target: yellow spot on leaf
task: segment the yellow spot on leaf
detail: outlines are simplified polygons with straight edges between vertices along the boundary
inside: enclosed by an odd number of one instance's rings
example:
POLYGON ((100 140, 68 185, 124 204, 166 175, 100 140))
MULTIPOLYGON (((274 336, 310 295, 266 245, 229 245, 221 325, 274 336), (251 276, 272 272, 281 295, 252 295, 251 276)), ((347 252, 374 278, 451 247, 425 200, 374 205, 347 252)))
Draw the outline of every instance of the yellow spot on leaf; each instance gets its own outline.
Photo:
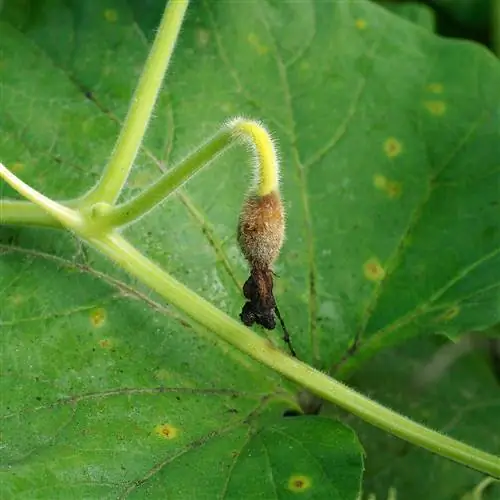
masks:
POLYGON ((388 180, 385 176, 376 174, 373 179, 374 185, 378 189, 380 189, 386 193, 388 197, 392 199, 397 198, 401 195, 402 191, 402 186, 400 182, 396 181, 388 180))
POLYGON ((379 174, 375 175, 373 180, 374 184, 374 186, 378 189, 385 189, 386 186, 388 181, 386 177, 382 175, 377 175, 379 174))
POLYGON ((385 191, 389 197, 389 198, 393 199, 398 198, 401 196, 402 190, 402 186, 400 182, 394 181, 388 181, 387 185, 386 186, 385 191))
POLYGON ((199 46, 201 47, 205 47, 208 43, 210 39, 210 33, 208 30, 204 29, 199 29, 197 32, 197 41, 199 46))
POLYGON ((151 172, 146 170, 142 170, 133 175, 129 181, 129 186, 135 188, 139 189, 148 186, 158 178, 151 173, 151 172))
POLYGON ((366 29, 367 25, 367 23, 365 19, 358 18, 360 19, 356 19, 355 24, 356 28, 360 30, 362 30, 366 29))
POLYGON ((308 71, 310 68, 310 63, 307 61, 302 61, 299 67, 301 71, 308 71))
POLYGON ((116 10, 114 9, 106 9, 103 14, 106 21, 107 21, 111 23, 115 23, 118 19, 118 14, 116 10))
POLYGON ((9 299, 12 305, 16 306, 21 304, 21 303, 25 301, 25 297, 23 295, 19 294, 12 294, 9 299))
POLYGON ((310 478, 306 476, 302 475, 294 475, 289 478, 288 483, 288 489, 293 492, 300 493, 310 488, 312 484, 312 482, 310 478))
POLYGON ((437 319, 441 322, 445 322, 450 321, 456 317, 460 312, 460 308, 458 305, 454 305, 442 313, 437 319))
POLYGON ((443 85, 440 83, 431 83, 426 86, 428 91, 437 94, 441 94, 443 91, 443 85))
POLYGON ((90 320, 92 325, 97 328, 102 326, 104 323, 106 319, 106 313, 105 309, 101 308, 93 309, 90 315, 90 320))
POLYGON ((403 148, 401 143, 397 139, 393 137, 389 137, 384 143, 384 150, 386 154, 389 158, 393 158, 397 156, 401 153, 403 148))
POLYGON ((9 166, 11 171, 16 174, 22 172, 20 171, 24 170, 24 165, 25 164, 18 162, 9 166))
POLYGON ((100 347, 104 349, 110 349, 113 345, 113 344, 112 340, 108 339, 102 339, 98 341, 100 347))
POLYGON ((177 437, 178 433, 178 429, 175 427, 169 424, 160 424, 155 427, 155 433, 159 436, 165 439, 173 439, 177 437))
POLYGON ((260 55, 264 55, 268 53, 269 49, 266 45, 262 44, 257 36, 253 33, 252 33, 248 35, 247 39, 249 43, 253 46, 260 55))
POLYGON ((155 378, 159 380, 167 380, 171 378, 171 374, 165 369, 160 369, 155 372, 155 378))
POLYGON ((436 100, 432 100, 430 101, 424 101, 424 105, 429 112, 434 115, 438 116, 442 116, 446 111, 446 104, 444 101, 436 100))
POLYGON ((367 279, 371 281, 381 281, 385 276, 385 271, 377 258, 374 257, 365 262, 364 267, 364 274, 367 279))

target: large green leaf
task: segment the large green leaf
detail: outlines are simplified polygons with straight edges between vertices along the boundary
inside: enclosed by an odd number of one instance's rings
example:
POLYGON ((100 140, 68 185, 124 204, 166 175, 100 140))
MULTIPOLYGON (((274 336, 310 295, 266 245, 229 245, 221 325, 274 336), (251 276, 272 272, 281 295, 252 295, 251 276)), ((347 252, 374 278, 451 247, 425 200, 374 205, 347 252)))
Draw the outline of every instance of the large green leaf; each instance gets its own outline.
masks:
MULTIPOLYGON (((206 2, 193 3, 143 152, 138 159, 124 196, 136 193, 213 132, 227 118, 241 114, 263 119, 278 138, 283 164, 283 187, 288 213, 288 238, 278 265, 277 297, 301 358, 327 369, 341 359, 358 334, 360 358, 404 337, 438 329, 450 335, 499 322, 500 232, 498 226, 499 99, 500 70, 497 61, 477 46, 442 40, 367 2, 206 2)), ((276 499, 295 494, 287 487, 291 475, 302 475, 304 449, 316 459, 307 461, 310 477, 319 478, 320 464, 342 498, 355 498, 361 467, 360 450, 350 433, 332 421, 282 421, 283 409, 294 404, 291 386, 203 330, 187 326, 181 315, 93 252, 85 252, 73 237, 49 230, 3 228, 0 264, 3 388, 6 417, 4 461, 11 466, 3 485, 11 496, 115 496, 133 485, 138 496, 162 490, 181 499, 189 487, 202 491, 213 481, 220 495, 234 491, 226 466, 232 467, 242 491, 253 491, 255 478, 244 472, 254 467, 276 483, 276 499), (310 442, 327 436, 338 446, 311 447, 310 442), (50 477, 52 490, 43 490, 42 477, 50 477), (258 457, 254 463, 244 456, 249 450, 258 457), (300 437, 291 445, 290 432, 300 437)), ((6 1, 3 6, 0 29, 0 158, 27 182, 50 196, 69 198, 92 186, 107 159, 144 60, 162 3, 146 13, 144 2, 6 1)), ((239 288, 248 273, 234 238, 237 216, 250 175, 246 151, 236 149, 191 181, 186 189, 126 231, 130 239, 154 261, 234 317, 243 304, 239 288)), ((329 484, 312 480, 309 495, 321 498, 329 484)), ((15 195, 2 184, 2 196, 15 195)))

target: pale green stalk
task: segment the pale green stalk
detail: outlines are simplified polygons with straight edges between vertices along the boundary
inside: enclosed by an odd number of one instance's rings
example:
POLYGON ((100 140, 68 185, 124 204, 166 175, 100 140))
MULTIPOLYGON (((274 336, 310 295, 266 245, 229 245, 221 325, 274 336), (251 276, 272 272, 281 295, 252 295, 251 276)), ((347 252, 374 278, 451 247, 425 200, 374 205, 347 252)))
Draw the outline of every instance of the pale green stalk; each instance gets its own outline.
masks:
POLYGON ((138 196, 123 204, 112 208, 106 213, 99 216, 103 224, 113 228, 125 225, 137 220, 165 199, 198 171, 209 163, 233 143, 234 138, 229 129, 222 129, 204 145, 190 154, 177 165, 165 173, 154 183, 144 190, 138 196))
POLYGON ((30 202, 9 200, 0 200, 0 224, 11 225, 30 225, 46 227, 61 227, 61 224, 40 207, 30 202))
POLYGON ((23 196, 32 202, 37 204, 42 208, 62 225, 76 231, 84 229, 84 222, 82 217, 79 212, 65 206, 45 196, 28 185, 21 180, 4 166, 0 162, 0 177, 4 179, 10 186, 23 196))
POLYGON ((94 188, 83 197, 83 203, 87 206, 97 202, 114 203, 119 196, 134 162, 148 125, 159 92, 175 46, 189 1, 185 0, 170 0, 167 5, 155 39, 131 102, 130 108, 114 149, 110 160, 104 170, 102 177, 94 188))
POLYGON ((99 220, 102 227, 107 226, 111 228, 125 225, 137 220, 165 199, 202 168, 208 165, 220 154, 237 141, 241 139, 251 145, 260 161, 254 163, 256 185, 254 189, 262 196, 274 190, 278 190, 279 167, 272 138, 262 124, 257 121, 237 118, 224 125, 219 132, 199 148, 191 153, 177 165, 165 173, 156 181, 134 198, 116 207, 102 207, 106 210, 94 213, 95 221, 99 220))

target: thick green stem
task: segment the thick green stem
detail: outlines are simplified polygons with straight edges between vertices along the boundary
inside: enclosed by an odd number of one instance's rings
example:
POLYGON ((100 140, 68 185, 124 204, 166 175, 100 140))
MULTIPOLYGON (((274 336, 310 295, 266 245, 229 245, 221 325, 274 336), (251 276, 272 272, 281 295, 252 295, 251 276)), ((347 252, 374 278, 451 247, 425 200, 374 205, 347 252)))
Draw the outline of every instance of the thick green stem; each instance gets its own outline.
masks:
POLYGON ((130 108, 109 162, 106 167, 99 182, 84 198, 86 204, 90 205, 97 202, 114 203, 119 196, 134 162, 148 125, 151 115, 174 49, 188 5, 189 0, 170 0, 167 5, 154 42, 135 92, 132 99, 130 108))
POLYGON ((102 222, 109 227, 118 227, 128 224, 137 220, 161 202, 203 167, 207 165, 233 143, 233 137, 230 130, 224 128, 206 143, 160 177, 157 181, 147 188, 136 197, 127 202, 112 209, 106 214, 102 215, 102 222))
POLYGON ((168 302, 180 309, 198 323, 204 326, 229 343, 265 365, 275 370, 321 397, 336 404, 366 421, 386 431, 423 448, 500 479, 500 458, 469 446, 425 427, 375 402, 302 362, 288 356, 275 348, 271 344, 218 309, 176 280, 140 253, 117 233, 111 233, 102 238, 89 240, 91 244, 123 268, 164 297, 168 302))
POLYGON ((110 228, 122 226, 133 222, 137 220, 165 199, 191 177, 208 164, 240 138, 252 146, 259 161, 253 165, 256 170, 255 180, 256 184, 255 189, 261 196, 274 190, 278 190, 279 168, 274 145, 271 136, 264 126, 256 121, 237 118, 228 122, 221 130, 202 146, 190 154, 177 165, 167 172, 135 198, 119 206, 110 208, 106 214, 98 214, 102 224, 110 228))
POLYGON ((32 225, 46 227, 62 227, 60 223, 40 207, 30 202, 9 200, 0 200, 0 224, 11 225, 32 225))

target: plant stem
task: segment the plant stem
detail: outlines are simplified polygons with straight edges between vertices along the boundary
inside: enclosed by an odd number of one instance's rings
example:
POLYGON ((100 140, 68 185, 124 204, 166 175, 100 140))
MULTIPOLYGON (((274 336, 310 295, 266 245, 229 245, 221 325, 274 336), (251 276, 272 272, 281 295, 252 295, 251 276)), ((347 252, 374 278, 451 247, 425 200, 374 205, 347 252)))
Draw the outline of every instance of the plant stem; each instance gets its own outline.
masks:
POLYGON ((45 196, 25 183, 0 163, 0 178, 2 178, 14 189, 27 199, 38 205, 43 209, 61 224, 77 232, 85 229, 85 224, 80 212, 59 203, 45 196))
POLYGON ((255 188, 260 197, 278 189, 279 170, 277 157, 272 139, 268 131, 258 121, 237 118, 230 121, 216 134, 198 149, 191 153, 177 165, 165 173, 156 181, 134 198, 118 206, 110 208, 108 212, 98 216, 102 225, 111 228, 125 225, 134 222, 164 200, 191 177, 208 164, 240 138, 242 138, 252 146, 258 159, 255 165, 257 186, 255 188))
POLYGON ((154 108, 155 103, 171 58, 181 27, 184 16, 188 6, 189 0, 170 0, 165 9, 157 34, 135 92, 132 99, 130 108, 113 151, 111 158, 104 170, 102 177, 95 187, 84 196, 85 204, 90 205, 97 202, 114 203, 119 196, 134 162, 145 133, 154 108))
MULTIPOLYGON (((123 226, 134 222, 163 201, 191 177, 240 139, 244 140, 251 145, 258 159, 253 166, 256 171, 255 177, 257 184, 254 188, 258 196, 264 196, 270 192, 279 190, 279 166, 272 137, 263 125, 256 121, 238 118, 230 121, 207 142, 190 154, 177 165, 165 173, 155 182, 134 198, 118 206, 108 206, 93 212, 92 217, 94 224, 102 230, 123 226)), ((61 228, 59 222, 37 206, 26 202, 5 200, 0 202, 0 223, 34 225, 61 228)), ((57 203, 72 208, 84 208, 99 204, 107 205, 106 201, 90 203, 91 198, 84 198, 57 203)))
POLYGON ((228 126, 233 129, 235 134, 241 137, 249 143, 253 148, 255 153, 256 159, 255 163, 257 184, 255 189, 257 196, 265 196, 275 191, 279 191, 279 164, 276 150, 271 135, 261 123, 251 120, 246 120, 237 118, 229 122, 228 126))
POLYGON ((234 142, 230 129, 223 129, 206 143, 196 150, 174 167, 161 176, 157 181, 144 190, 137 196, 129 201, 113 208, 106 214, 102 216, 102 222, 109 227, 118 227, 128 224, 137 220, 161 202, 197 172, 213 160, 234 142))
POLYGON ((265 340, 227 315, 183 285, 144 256, 117 233, 112 233, 102 237, 88 241, 96 248, 134 276, 164 297, 167 301, 180 309, 198 323, 204 326, 235 347, 321 397, 336 404, 366 421, 394 435, 430 451, 500 479, 500 458, 467 445, 423 426, 375 402, 311 367, 282 353, 265 340))
MULTIPOLYGON (((33 225, 45 227, 62 228, 60 223, 40 207, 30 202, 9 200, 0 200, 0 224, 11 225, 33 225)), ((68 207, 69 205, 65 202, 60 202, 68 207)))

